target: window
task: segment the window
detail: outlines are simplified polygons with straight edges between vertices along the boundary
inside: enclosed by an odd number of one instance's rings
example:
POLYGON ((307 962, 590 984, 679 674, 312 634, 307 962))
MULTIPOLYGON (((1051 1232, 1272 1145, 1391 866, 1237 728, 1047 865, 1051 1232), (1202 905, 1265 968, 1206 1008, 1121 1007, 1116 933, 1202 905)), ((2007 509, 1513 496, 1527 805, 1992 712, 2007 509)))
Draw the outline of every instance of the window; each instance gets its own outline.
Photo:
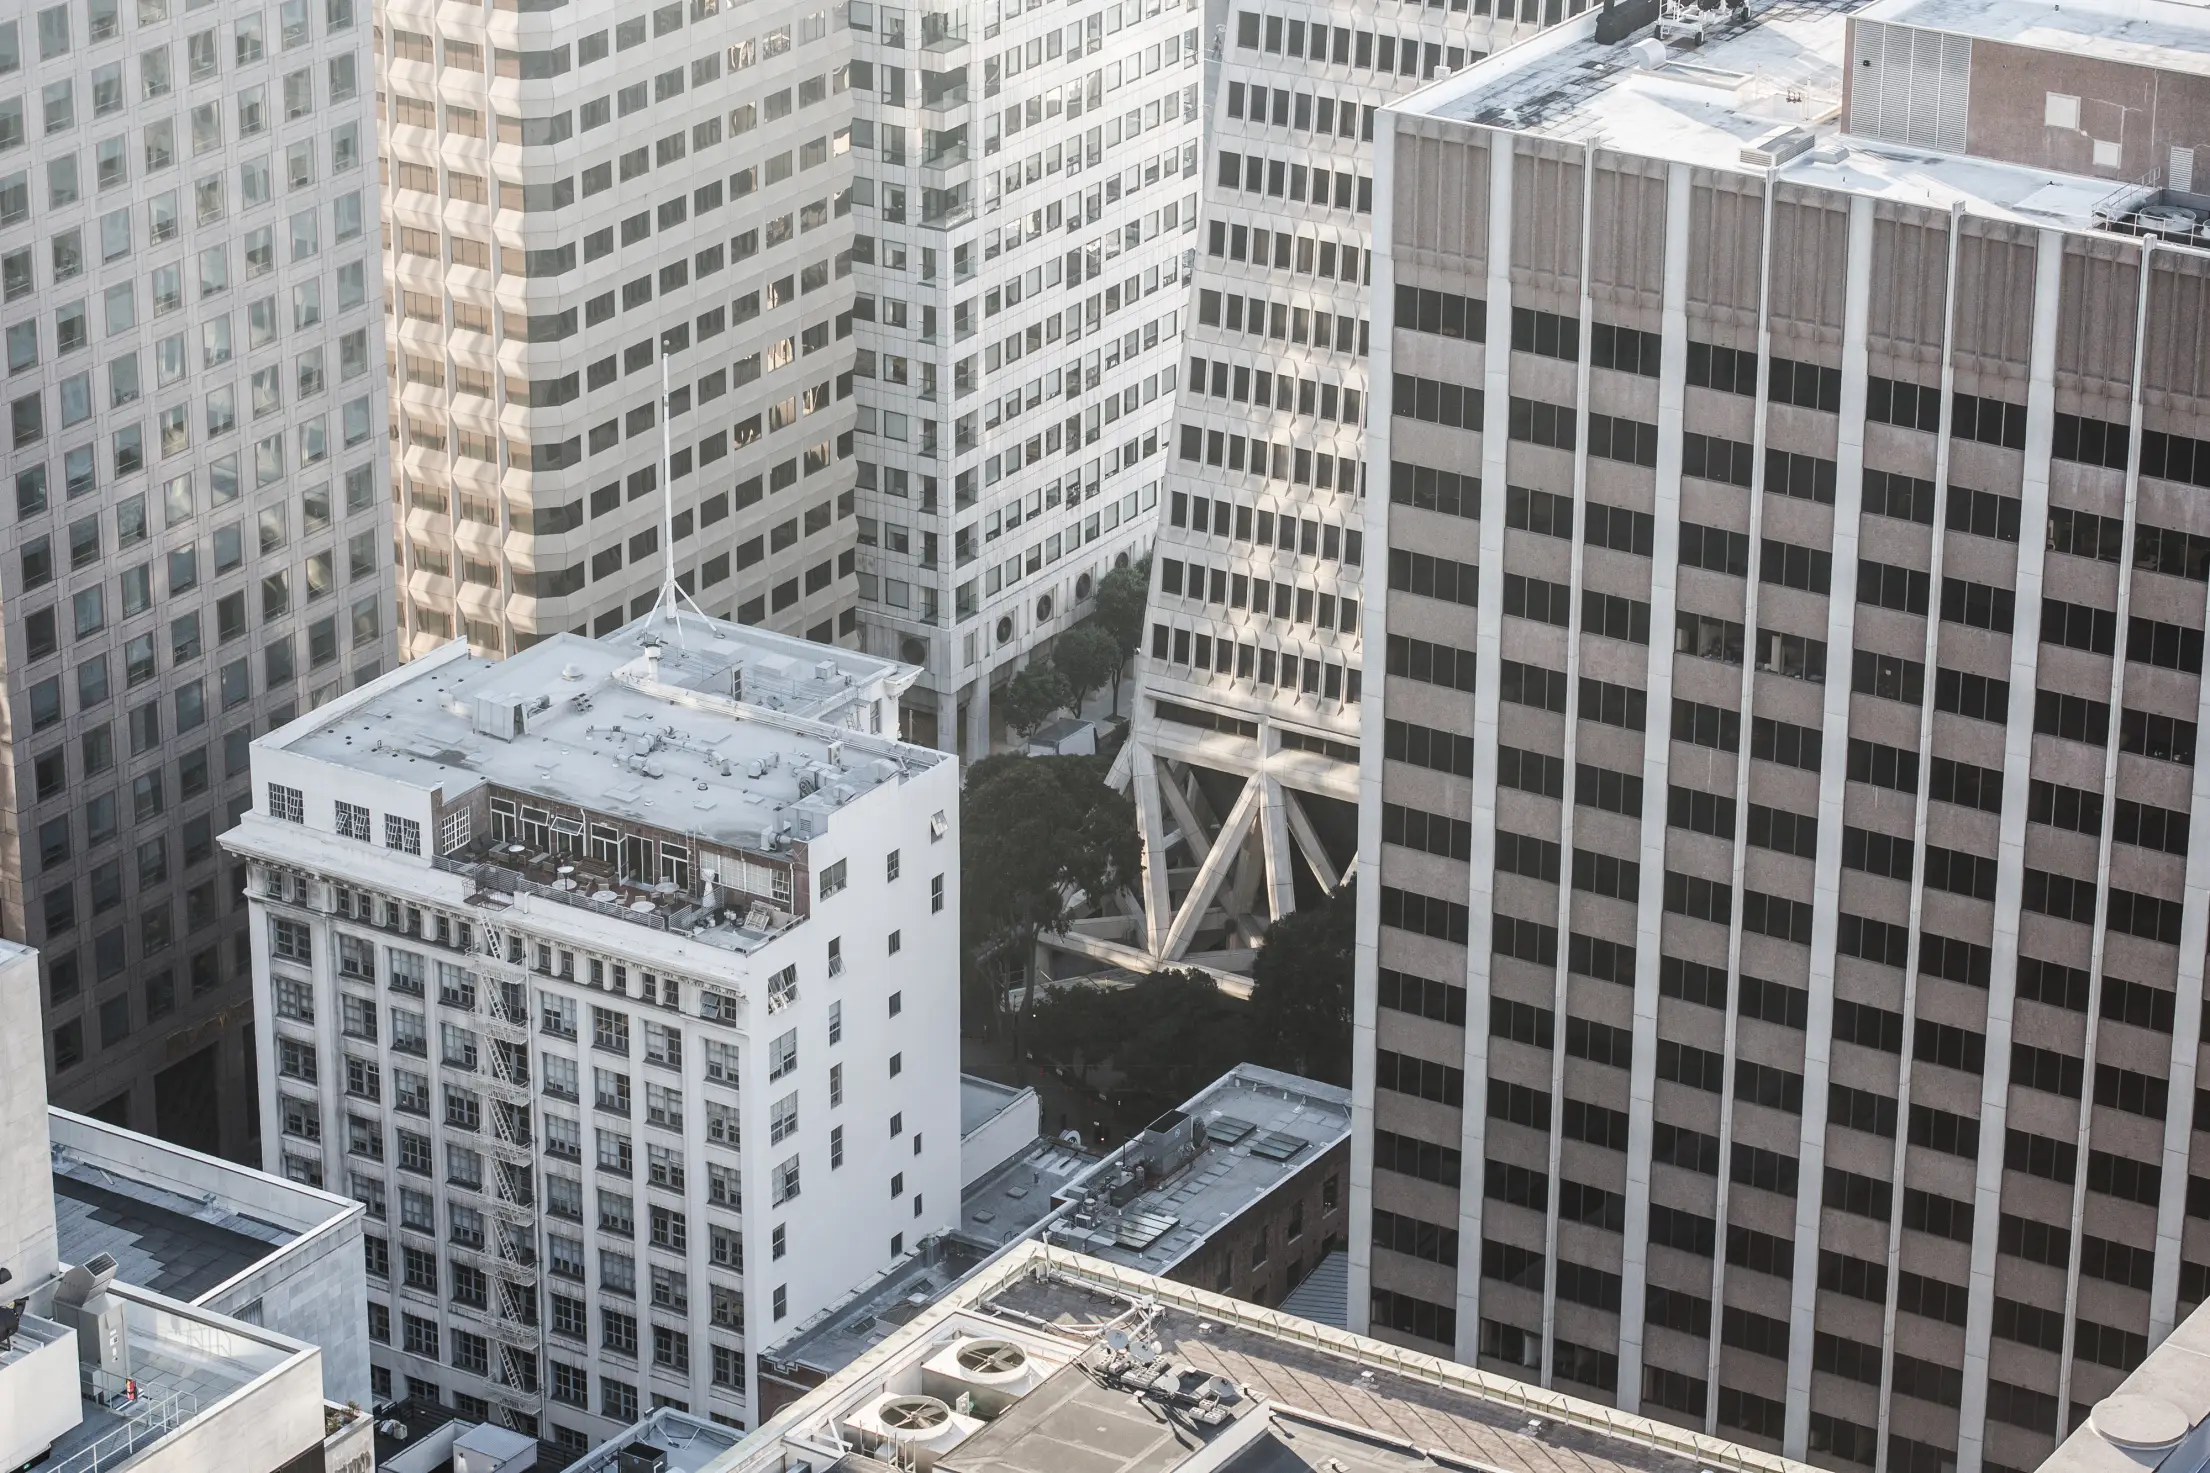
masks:
POLYGON ((384 818, 385 847, 405 853, 417 855, 421 853, 421 824, 416 820, 388 814, 384 818))
POLYGON ((822 869, 819 880, 819 895, 824 900, 831 897, 845 889, 847 885, 847 861, 841 859, 822 869))

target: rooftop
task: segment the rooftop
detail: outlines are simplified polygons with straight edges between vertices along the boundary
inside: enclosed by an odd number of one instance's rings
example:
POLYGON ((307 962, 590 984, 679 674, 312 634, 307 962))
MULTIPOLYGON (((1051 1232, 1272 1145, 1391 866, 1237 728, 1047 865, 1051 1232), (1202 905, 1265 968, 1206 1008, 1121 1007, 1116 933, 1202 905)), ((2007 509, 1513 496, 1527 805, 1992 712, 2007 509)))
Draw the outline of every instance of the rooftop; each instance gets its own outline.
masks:
POLYGON ((962 1073, 960 1080, 961 1131, 963 1136, 970 1135, 1032 1091, 998 1083, 976 1075, 962 1073))
POLYGON ((1778 165, 1778 176, 1790 182, 2042 226, 2095 229, 2126 195, 2150 196, 2146 187, 1841 134, 1842 71, 1848 22, 1852 17, 1973 30, 2019 29, 2018 41, 2080 50, 2125 47, 2140 61, 2152 33, 2184 48, 2183 57, 2157 52, 2158 65, 2210 70, 2210 12, 2161 0, 2089 0, 2081 12, 2039 0, 1774 0, 1752 5, 1745 18, 1715 10, 1699 45, 1596 40, 1597 9, 1424 88, 1397 105, 1411 115, 1463 122, 1746 174, 1762 174, 1764 165, 1745 161, 1744 150, 1780 127, 1801 128, 1816 144, 1778 165))
POLYGON ((1347 1089, 1244 1063, 1065 1187, 1062 1197, 1083 1199, 1045 1230, 1049 1241, 1150 1273, 1164 1274, 1205 1243, 1208 1237, 1351 1134, 1351 1100, 1347 1089), (1161 1127, 1184 1115, 1195 1122, 1193 1149, 1162 1156, 1161 1127))
POLYGON ((502 661, 468 655, 465 643, 402 667, 371 686, 366 700, 336 705, 287 729, 274 744, 293 753, 426 789, 444 788, 446 801, 482 783, 750 848, 812 793, 816 768, 855 797, 913 767, 934 766, 944 755, 867 733, 884 713, 866 708, 907 684, 911 668, 854 652, 768 634, 745 626, 686 615, 674 636, 641 621, 601 640, 560 633, 502 661), (519 734, 493 735, 479 702, 519 702, 519 734))
POLYGON ((948 758, 876 733, 896 723, 896 699, 917 674, 913 666, 689 614, 672 622, 642 620, 599 640, 561 633, 503 661, 474 657, 459 640, 262 739, 258 747, 431 793, 440 813, 464 806, 481 789, 491 806, 439 836, 438 864, 473 876, 485 894, 536 894, 739 951, 753 951, 805 909, 788 874, 793 843, 821 836, 836 809, 948 758), (668 841, 687 841, 681 878, 670 878, 665 857, 668 841))
POLYGON ((1055 1137, 1042 1137, 963 1191, 960 1233, 979 1242, 999 1246, 1027 1235, 1062 1203, 1061 1195, 1100 1163, 1097 1155, 1055 1137))
POLYGON ((2210 74, 2210 14, 2198 5, 2165 0, 1878 0, 1861 12, 1864 19, 1952 32, 2019 46, 2056 51, 2170 71, 2210 74))
POLYGON ((704 1473, 769 1473, 801 1462, 856 1470, 878 1467, 866 1458, 894 1443, 917 1473, 1209 1473, 1299 1473, 1392 1473, 1477 1467, 1488 1473, 1802 1473, 1804 1465, 1693 1432, 1036 1243, 1023 1243, 980 1271, 848 1367, 753 1433, 704 1473))
POLYGON ((731 1450, 743 1434, 690 1414, 663 1407, 569 1466, 569 1473, 614 1473, 622 1449, 651 1447, 665 1453, 667 1473, 698 1473, 731 1450))
POLYGON ((2178 1325, 2116 1389, 2101 1401, 2042 1465, 2038 1473, 2141 1473, 2145 1469, 2200 1469, 2210 1453, 2210 1308, 2200 1308, 2178 1325))
POLYGON ((456 1450, 478 1451, 496 1461, 535 1448, 535 1473, 559 1473, 576 1461, 577 1455, 553 1443, 533 1439, 496 1425, 468 1420, 441 1403, 415 1397, 377 1404, 374 1438, 375 1466, 381 1473, 453 1473, 456 1450))
POLYGON ((255 1264, 295 1235, 245 1218, 217 1204, 207 1205, 118 1177, 106 1185, 89 1178, 107 1175, 72 1162, 65 1170, 58 1162, 53 1183, 62 1256, 77 1263, 103 1252, 117 1259, 121 1279, 172 1297, 193 1300, 255 1264))
MULTIPOLYGON (((81 1421, 52 1434, 50 1469, 55 1473, 127 1467, 174 1430, 218 1416, 242 1426, 259 1417, 280 1423, 308 1416, 304 1431, 318 1434, 323 1410, 315 1348, 118 1282, 107 1291, 124 1305, 128 1374, 136 1393, 129 1395, 121 1377, 78 1365, 73 1349, 55 1370, 77 1386, 81 1421), (276 1383, 304 1366, 304 1379, 283 1390, 276 1383), (268 1399, 239 1395, 267 1389, 268 1399)), ((0 1357, 0 1367, 10 1371, 75 1343, 61 1324, 28 1315, 11 1351, 0 1357)))
MULTIPOLYGON (((1140 1136, 1104 1159, 1054 1137, 1039 1138, 963 1190, 960 1227, 932 1239, 765 1352, 767 1362, 823 1376, 843 1369, 1024 1240, 1040 1235, 1134 1268, 1163 1273, 1230 1221, 1350 1134, 1349 1091, 1253 1065, 1240 1065, 1177 1111, 1205 1128, 1194 1154, 1178 1155, 1157 1171, 1146 1165, 1147 1136, 1140 1136)), ((972 1076, 962 1076, 964 1127, 973 1129, 973 1112, 1016 1093, 972 1076)))
POLYGON ((1054 1195, 1096 1163, 1097 1157, 1048 1137, 1032 1142, 1027 1149, 972 1184, 963 1192, 961 1227, 925 1241, 916 1250, 764 1354, 767 1360, 822 1375, 838 1371, 922 1312, 1002 1250, 1028 1236, 1060 1206, 1054 1195))

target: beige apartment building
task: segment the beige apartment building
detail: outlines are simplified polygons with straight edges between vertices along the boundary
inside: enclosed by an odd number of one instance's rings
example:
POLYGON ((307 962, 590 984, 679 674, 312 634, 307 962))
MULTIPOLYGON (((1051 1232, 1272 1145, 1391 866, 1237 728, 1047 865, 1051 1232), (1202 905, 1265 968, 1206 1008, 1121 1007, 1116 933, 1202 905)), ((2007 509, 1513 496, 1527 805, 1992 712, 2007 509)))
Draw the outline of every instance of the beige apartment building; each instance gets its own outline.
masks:
POLYGON ((1922 1473, 2035 1468, 2210 1288, 2210 1117, 2197 1090, 2208 888, 2191 831, 2210 811, 2197 745, 2210 536, 2210 266, 2193 150, 2210 136, 2202 12, 2183 5, 1880 0, 1589 16, 1408 98, 1379 127, 1365 601, 1374 627, 1363 736, 1353 1322, 1375 1334, 1835 1467, 1922 1473))

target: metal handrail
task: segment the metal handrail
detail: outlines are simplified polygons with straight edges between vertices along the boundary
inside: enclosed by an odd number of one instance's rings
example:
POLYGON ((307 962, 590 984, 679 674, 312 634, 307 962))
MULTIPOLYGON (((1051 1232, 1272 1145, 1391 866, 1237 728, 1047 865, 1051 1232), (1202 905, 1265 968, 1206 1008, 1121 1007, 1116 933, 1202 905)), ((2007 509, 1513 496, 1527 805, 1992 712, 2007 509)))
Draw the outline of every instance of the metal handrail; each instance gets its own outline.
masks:
MULTIPOLYGON (((189 1393, 173 1392, 149 1402, 141 1396, 146 1409, 120 1427, 50 1468, 48 1473, 93 1473, 129 1461, 141 1446, 153 1443, 197 1416, 197 1398, 189 1393)), ((100 1378, 117 1382, 116 1389, 121 1389, 121 1379, 87 1366, 82 1369, 84 1382, 100 1378)))

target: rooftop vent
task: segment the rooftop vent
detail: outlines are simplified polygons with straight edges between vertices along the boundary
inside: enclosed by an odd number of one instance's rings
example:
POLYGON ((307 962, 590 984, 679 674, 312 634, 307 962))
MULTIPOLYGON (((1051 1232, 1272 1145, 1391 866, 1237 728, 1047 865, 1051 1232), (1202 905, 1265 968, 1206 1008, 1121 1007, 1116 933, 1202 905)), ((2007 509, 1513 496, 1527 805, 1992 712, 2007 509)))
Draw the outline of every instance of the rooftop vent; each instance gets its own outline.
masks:
POLYGON ((971 1408, 978 1417, 991 1421, 1040 1382, 1053 1368, 1034 1361, 1025 1347, 1007 1338, 964 1338, 930 1358, 923 1367, 923 1390, 952 1404, 971 1408))
POLYGON ((1816 140, 1807 129, 1791 125, 1783 125, 1770 130, 1744 146, 1739 153, 1740 162, 1751 167, 1770 167, 1784 163, 1810 150, 1816 140))
POLYGON ((978 1419, 961 1413, 936 1396, 890 1393, 852 1414, 847 1425, 865 1445, 894 1455, 895 1461, 920 1473, 929 1473, 940 1457, 952 1450, 983 1425, 978 1419))
POLYGON ((1205 1140, 1204 1125, 1186 1111, 1170 1110, 1146 1127, 1141 1140, 1141 1154, 1150 1180, 1157 1182, 1173 1174, 1192 1159, 1205 1140))
POLYGON ((526 733, 527 719, 525 701, 519 696, 507 693, 477 696, 474 705, 472 727, 476 733, 502 741, 511 742, 526 733))
POLYGON ((122 1379, 131 1375, 131 1363, 126 1331, 126 1313, 123 1301, 107 1292, 120 1267, 113 1256, 103 1252, 68 1270, 56 1291, 52 1318, 76 1331, 81 1363, 122 1379))

